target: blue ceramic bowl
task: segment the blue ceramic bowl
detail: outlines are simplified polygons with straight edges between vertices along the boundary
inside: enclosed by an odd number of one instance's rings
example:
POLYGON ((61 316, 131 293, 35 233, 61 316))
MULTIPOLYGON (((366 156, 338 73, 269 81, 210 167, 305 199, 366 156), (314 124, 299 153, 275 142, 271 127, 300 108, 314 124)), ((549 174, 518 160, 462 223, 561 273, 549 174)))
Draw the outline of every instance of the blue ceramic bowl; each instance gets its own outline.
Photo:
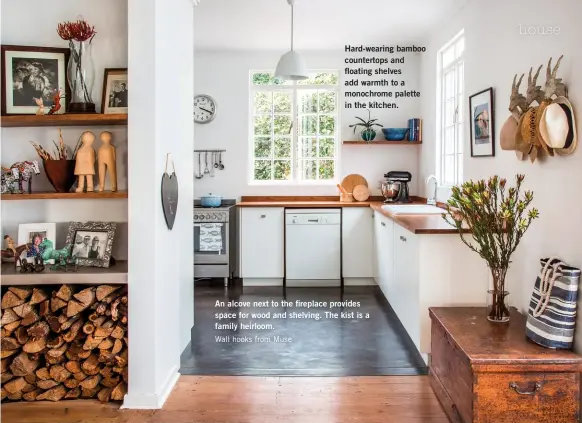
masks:
POLYGON ((382 131, 386 140, 391 141, 400 141, 404 140, 409 130, 409 128, 382 128, 382 131))

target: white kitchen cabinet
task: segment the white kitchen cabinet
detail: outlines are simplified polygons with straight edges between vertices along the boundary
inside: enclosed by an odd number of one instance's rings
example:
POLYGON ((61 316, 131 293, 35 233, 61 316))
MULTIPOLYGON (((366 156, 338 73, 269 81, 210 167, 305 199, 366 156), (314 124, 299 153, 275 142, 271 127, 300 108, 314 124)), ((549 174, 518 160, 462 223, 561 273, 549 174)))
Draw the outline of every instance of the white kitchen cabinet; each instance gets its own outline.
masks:
POLYGON ((374 236, 376 271, 375 279, 388 301, 390 301, 390 288, 393 283, 394 269, 394 259, 393 240, 394 222, 389 218, 378 212, 374 213, 374 236))
POLYGON ((241 254, 241 275, 244 285, 259 284, 269 285, 281 283, 284 276, 284 208, 279 207, 251 208, 243 208, 241 212, 241 238, 240 242, 241 254))
POLYGON ((358 284, 373 283, 374 271, 374 257, 372 248, 374 241, 374 235, 373 210, 369 207, 344 207, 342 210, 342 249, 343 275, 345 284, 358 284))

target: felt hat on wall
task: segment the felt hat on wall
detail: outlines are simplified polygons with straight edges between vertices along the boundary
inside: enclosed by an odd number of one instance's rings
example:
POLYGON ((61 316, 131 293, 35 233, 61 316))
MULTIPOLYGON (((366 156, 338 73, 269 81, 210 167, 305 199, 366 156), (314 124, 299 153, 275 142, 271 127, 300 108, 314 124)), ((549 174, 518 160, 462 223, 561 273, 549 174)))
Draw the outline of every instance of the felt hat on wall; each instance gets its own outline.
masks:
POLYGON ((566 114, 569 129, 566 138, 563 148, 559 148, 555 149, 556 153, 560 155, 568 155, 573 153, 576 148, 577 144, 577 132, 575 118, 573 109, 572 105, 568 99, 564 96, 556 97, 555 103, 560 105, 562 109, 566 114))
POLYGON ((518 120, 512 113, 507 119, 503 125, 501 129, 500 136, 500 145, 503 150, 516 150, 516 138, 518 130, 518 120))
POLYGON ((570 129, 567 115, 563 108, 563 105, 556 103, 552 103, 543 111, 540 122, 539 127, 540 134, 543 141, 547 146, 553 149, 560 149, 564 148, 568 134, 570 129))

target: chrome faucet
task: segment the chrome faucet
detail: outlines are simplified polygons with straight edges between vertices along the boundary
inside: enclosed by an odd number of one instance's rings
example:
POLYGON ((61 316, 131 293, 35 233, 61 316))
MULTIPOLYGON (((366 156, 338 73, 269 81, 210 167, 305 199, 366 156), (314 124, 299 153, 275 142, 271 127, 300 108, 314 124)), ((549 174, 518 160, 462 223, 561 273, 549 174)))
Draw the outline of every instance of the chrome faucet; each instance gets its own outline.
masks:
POLYGON ((431 180, 434 180, 434 190, 433 195, 428 197, 427 201, 427 205, 435 205, 436 207, 436 199, 438 183, 436 176, 432 175, 431 175, 427 177, 426 182, 427 186, 429 184, 431 180))

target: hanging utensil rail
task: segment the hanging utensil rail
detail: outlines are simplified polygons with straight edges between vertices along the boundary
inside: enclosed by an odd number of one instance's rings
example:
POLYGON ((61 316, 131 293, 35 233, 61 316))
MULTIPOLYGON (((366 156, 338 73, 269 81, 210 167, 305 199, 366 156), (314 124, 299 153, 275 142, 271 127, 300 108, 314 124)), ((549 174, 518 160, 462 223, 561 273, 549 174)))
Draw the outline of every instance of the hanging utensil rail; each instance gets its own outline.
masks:
POLYGON ((216 149, 201 149, 199 150, 194 150, 195 153, 215 153, 226 152, 226 150, 216 149))

